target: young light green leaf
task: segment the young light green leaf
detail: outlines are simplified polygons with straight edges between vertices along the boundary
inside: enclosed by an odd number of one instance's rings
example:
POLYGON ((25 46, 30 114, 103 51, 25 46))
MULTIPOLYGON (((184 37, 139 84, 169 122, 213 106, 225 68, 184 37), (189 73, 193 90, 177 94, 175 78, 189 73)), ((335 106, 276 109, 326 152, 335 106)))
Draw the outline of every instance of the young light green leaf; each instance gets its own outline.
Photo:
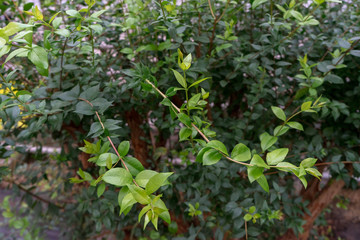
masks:
POLYGON ((247 161, 251 159, 251 153, 249 148, 245 145, 241 143, 240 143, 236 145, 232 151, 231 154, 232 159, 237 160, 235 161, 243 162, 247 161))
POLYGON ((195 95, 190 98, 188 102, 189 107, 195 107, 199 101, 201 97, 201 93, 199 93, 195 95))
POLYGON ((217 140, 213 140, 209 142, 208 142, 206 146, 218 150, 226 155, 228 155, 227 149, 226 149, 225 145, 221 142, 217 140))
POLYGON ((112 168, 104 174, 102 179, 106 182, 113 185, 118 186, 124 186, 128 184, 131 184, 133 179, 132 176, 126 169, 122 168, 112 168))
POLYGON ((316 163, 317 159, 313 158, 307 158, 303 160, 302 159, 301 165, 305 168, 310 168, 316 163))
POLYGON ((109 155, 106 161, 106 167, 109 169, 113 168, 112 167, 112 159, 110 155, 109 155))
POLYGON ((301 106, 301 111, 305 111, 310 109, 311 107, 312 102, 310 101, 306 102, 304 102, 301 106))
POLYGON ((168 177, 172 175, 173 173, 171 172, 167 172, 169 173, 160 173, 150 178, 147 184, 146 185, 145 190, 147 194, 151 194, 160 188, 164 184, 168 177))
POLYGON ((55 31, 55 34, 57 34, 64 37, 69 37, 70 35, 70 31, 68 29, 62 28, 64 29, 59 29, 55 31))
POLYGON ((266 131, 265 133, 264 133, 260 135, 261 147, 263 151, 265 151, 269 148, 276 143, 278 138, 274 136, 269 135, 266 131))
POLYGON ((187 88, 187 84, 186 81, 180 73, 173 69, 172 70, 173 72, 176 78, 176 79, 180 85, 186 89, 187 88))
POLYGON ((253 182, 263 175, 264 168, 263 167, 253 166, 249 166, 247 169, 248 176, 249 180, 251 183, 253 182))
POLYGON ((256 180, 258 183, 264 190, 265 191, 269 193, 269 187, 266 177, 263 175, 262 175, 256 180))
POLYGON ((320 180, 320 177, 322 177, 322 175, 317 169, 313 168, 306 168, 306 170, 305 168, 306 172, 312 175, 320 180))
POLYGON ((302 124, 301 124, 298 122, 291 121, 293 122, 288 122, 287 125, 288 125, 292 128, 302 131, 304 131, 302 124))
POLYGON ((246 221, 250 221, 252 219, 252 215, 248 213, 242 218, 246 221))
POLYGON ((189 69, 191 65, 192 59, 191 53, 187 55, 183 60, 184 66, 185 64, 185 69, 182 70, 186 70, 189 69))
POLYGON ((144 170, 137 174, 135 180, 139 186, 145 188, 150 178, 158 174, 160 174, 159 173, 152 170, 144 170))
POLYGON ((281 149, 277 149, 267 154, 266 159, 268 164, 271 165, 276 165, 284 160, 289 150, 288 148, 279 148, 281 149))
POLYGON ((123 212, 126 215, 131 209, 133 205, 137 202, 134 197, 132 193, 128 192, 123 198, 120 207, 120 216, 123 212))
POLYGON ((117 151, 118 149, 118 151, 120 155, 121 156, 123 157, 127 155, 129 151, 130 147, 130 142, 128 141, 122 141, 119 145, 117 151))
POLYGON ((254 155, 250 163, 251 164, 255 165, 259 167, 264 167, 262 168, 270 169, 270 168, 265 162, 258 154, 254 154, 254 155))
POLYGON ((277 169, 281 170, 279 171, 292 172, 296 172, 296 174, 298 174, 297 171, 298 173, 297 167, 294 165, 288 162, 281 162, 276 165, 277 169))
POLYGON ((193 83, 189 86, 189 89, 194 86, 195 86, 208 79, 210 78, 208 77, 201 79, 193 83))
POLYGON ((275 116, 281 120, 286 121, 286 116, 284 112, 281 108, 273 106, 271 108, 275 116))
POLYGON ((34 65, 43 69, 47 69, 48 67, 48 55, 45 49, 41 47, 37 46, 33 48, 32 48, 28 54, 28 57, 29 59, 34 65))
POLYGON ((284 126, 281 125, 277 126, 274 130, 274 136, 280 136, 286 133, 289 129, 289 128, 288 126, 284 126))
POLYGON ((143 205, 146 205, 150 203, 151 202, 151 198, 148 195, 145 190, 141 188, 134 185, 128 185, 128 187, 131 193, 136 201, 143 205))
POLYGON ((269 0, 254 0, 252 4, 252 9, 254 9, 258 7, 260 5, 267 2, 269 0))
POLYGON ((106 166, 107 161, 110 157, 112 162, 112 164, 116 163, 118 159, 118 156, 112 153, 105 153, 101 154, 96 162, 97 165, 100 166, 106 166))
POLYGON ((214 149, 210 149, 204 153, 203 160, 203 165, 211 165, 215 164, 220 160, 222 156, 220 152, 218 150, 214 149))
POLYGON ((140 222, 142 217, 143 217, 143 215, 147 213, 151 208, 151 205, 148 205, 144 207, 143 208, 140 212, 138 218, 138 222, 140 222))

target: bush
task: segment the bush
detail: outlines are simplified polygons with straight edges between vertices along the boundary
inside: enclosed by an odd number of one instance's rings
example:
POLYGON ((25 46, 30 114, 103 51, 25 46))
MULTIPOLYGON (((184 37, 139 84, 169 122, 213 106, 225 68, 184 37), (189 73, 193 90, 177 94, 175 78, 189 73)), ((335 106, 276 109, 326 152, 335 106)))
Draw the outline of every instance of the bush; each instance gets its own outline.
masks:
POLYGON ((87 0, 61 5, 46 1, 41 7, 19 1, 5 1, 1 9, 4 19, 0 31, 0 56, 4 61, 1 73, 1 157, 6 160, 0 172, 4 182, 22 197, 27 209, 14 214, 7 200, 2 206, 10 225, 31 240, 43 234, 45 228, 59 224, 63 238, 88 239, 115 234, 118 238, 161 239, 207 239, 248 238, 273 239, 277 237, 306 239, 317 217, 343 186, 356 188, 359 174, 359 141, 360 118, 358 99, 360 91, 358 58, 359 28, 358 3, 343 3, 335 0, 293 1, 191 1, 97 1, 87 0), (33 226, 26 217, 21 220, 24 211, 44 222, 44 227, 33 226), (330 173, 332 180, 319 185, 323 171, 330 173), (49 154, 43 152, 50 144, 61 151, 49 154), (37 151, 30 153, 28 146, 35 146, 37 151))

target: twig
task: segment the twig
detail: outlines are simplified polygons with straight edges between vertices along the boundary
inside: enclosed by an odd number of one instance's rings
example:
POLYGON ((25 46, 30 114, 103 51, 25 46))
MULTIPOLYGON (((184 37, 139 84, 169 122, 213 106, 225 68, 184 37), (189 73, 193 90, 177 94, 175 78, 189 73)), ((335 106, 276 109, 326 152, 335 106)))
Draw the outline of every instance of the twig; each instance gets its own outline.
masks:
MULTIPOLYGON (((193 123, 191 123, 191 125, 203 138, 208 144, 210 141, 202 131, 193 123)), ((239 162, 231 158, 220 152, 225 158, 229 160, 238 164, 249 166, 254 166, 254 165, 242 162, 239 162)), ((152 83, 147 79, 146 78, 146 82, 152 86, 163 98, 167 98, 167 96, 163 93, 152 83)), ((179 108, 172 102, 170 101, 172 106, 175 108, 178 113, 180 113, 181 112, 179 108)))
MULTIPOLYGON (((109 141, 112 147, 116 153, 119 159, 124 166, 124 167, 130 174, 130 171, 125 163, 125 162, 121 156, 120 155, 118 151, 113 143, 113 142, 109 136, 107 136, 107 138, 109 141)), ((95 113, 102 127, 104 131, 105 129, 104 125, 97 111, 95 111, 95 113)), ((92 108, 93 106, 93 104, 89 101, 85 99, 81 98, 78 99, 81 100, 85 102, 91 106, 92 108)), ((139 187, 139 186, 133 178, 133 182, 139 187)), ((115 163, 114 167, 118 164, 116 163, 115 163)))

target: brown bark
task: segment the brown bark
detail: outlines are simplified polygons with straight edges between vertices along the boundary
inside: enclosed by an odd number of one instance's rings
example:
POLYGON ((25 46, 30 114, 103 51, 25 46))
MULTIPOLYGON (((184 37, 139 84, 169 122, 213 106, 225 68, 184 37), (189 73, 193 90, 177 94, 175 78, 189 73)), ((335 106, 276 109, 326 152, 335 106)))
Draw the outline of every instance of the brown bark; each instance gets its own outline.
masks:
POLYGON ((133 109, 130 110, 125 113, 126 116, 126 120, 131 132, 131 137, 132 149, 133 147, 135 157, 140 161, 146 169, 149 165, 147 161, 148 157, 148 147, 147 143, 142 139, 146 139, 146 135, 144 131, 140 126, 143 124, 144 120, 140 114, 136 111, 133 109))
POLYGON ((343 180, 336 180, 325 187, 319 194, 315 200, 311 202, 308 208, 312 215, 305 215, 304 219, 307 223, 303 226, 304 232, 298 237, 295 236, 294 232, 290 229, 282 236, 278 240, 294 240, 298 239, 301 240, 305 240, 309 238, 310 231, 312 228, 314 222, 323 210, 331 203, 333 199, 341 190, 345 184, 343 180))

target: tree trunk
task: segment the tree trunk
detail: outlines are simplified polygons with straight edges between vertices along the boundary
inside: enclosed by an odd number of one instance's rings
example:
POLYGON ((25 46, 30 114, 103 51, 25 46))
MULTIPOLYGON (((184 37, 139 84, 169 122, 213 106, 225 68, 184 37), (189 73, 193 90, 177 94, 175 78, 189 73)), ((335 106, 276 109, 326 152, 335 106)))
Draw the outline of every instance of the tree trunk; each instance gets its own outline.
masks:
POLYGON ((127 123, 130 129, 131 133, 131 137, 132 149, 133 147, 135 157, 140 161, 145 168, 146 168, 150 165, 149 164, 146 160, 148 159, 148 146, 144 139, 146 139, 146 135, 144 131, 141 127, 144 121, 140 114, 132 108, 131 110, 125 113, 127 123))
POLYGON ((333 182, 328 184, 310 204, 308 208, 312 215, 305 215, 303 220, 307 221, 303 227, 305 231, 298 237, 295 236, 294 232, 290 229, 282 236, 278 240, 304 240, 308 239, 311 230, 314 222, 324 209, 331 203, 333 199, 341 190, 345 184, 343 180, 337 180, 333 182))

